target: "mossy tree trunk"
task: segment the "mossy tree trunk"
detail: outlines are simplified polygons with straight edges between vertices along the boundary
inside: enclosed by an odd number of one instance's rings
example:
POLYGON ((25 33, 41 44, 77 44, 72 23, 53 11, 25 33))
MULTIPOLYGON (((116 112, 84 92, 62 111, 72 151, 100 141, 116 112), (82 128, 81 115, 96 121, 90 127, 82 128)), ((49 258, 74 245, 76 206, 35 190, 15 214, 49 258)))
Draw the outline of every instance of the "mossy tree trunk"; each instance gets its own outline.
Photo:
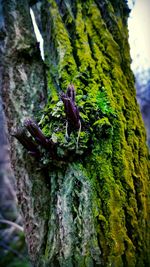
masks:
POLYGON ((150 262, 149 250, 150 246, 149 215, 149 164, 148 151, 145 143, 146 139, 145 131, 135 96, 134 78, 130 68, 130 61, 127 24, 128 9, 125 1, 67 0, 62 1, 46 0, 41 1, 42 34, 44 39, 45 68, 39 56, 39 51, 35 49, 35 39, 29 13, 29 5, 27 1, 12 0, 5 1, 3 10, 5 29, 3 36, 3 76, 3 98, 6 104, 6 111, 9 129, 18 124, 26 117, 35 115, 39 119, 39 114, 36 109, 39 102, 39 95, 44 89, 46 84, 48 99, 39 123, 44 132, 56 145, 55 156, 50 152, 42 150, 42 158, 38 161, 27 154, 15 140, 11 139, 12 149, 12 159, 17 180, 18 192, 18 199, 21 206, 24 219, 24 224, 30 256, 34 266, 89 266, 148 266, 150 262), (72 131, 69 140, 65 139, 66 126, 63 105, 58 93, 65 90, 70 83, 74 84, 76 91, 76 102, 80 112, 81 131, 72 131))

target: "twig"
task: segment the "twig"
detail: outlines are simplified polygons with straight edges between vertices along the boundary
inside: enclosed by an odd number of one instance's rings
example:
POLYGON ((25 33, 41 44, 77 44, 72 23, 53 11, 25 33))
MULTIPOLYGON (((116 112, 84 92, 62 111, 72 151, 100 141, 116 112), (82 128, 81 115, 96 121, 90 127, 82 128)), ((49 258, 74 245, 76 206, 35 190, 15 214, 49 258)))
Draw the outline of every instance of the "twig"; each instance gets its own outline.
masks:
POLYGON ((22 232, 24 232, 24 231, 23 227, 22 227, 14 222, 8 220, 2 219, 0 219, 0 223, 5 224, 7 224, 13 226, 18 230, 22 232))

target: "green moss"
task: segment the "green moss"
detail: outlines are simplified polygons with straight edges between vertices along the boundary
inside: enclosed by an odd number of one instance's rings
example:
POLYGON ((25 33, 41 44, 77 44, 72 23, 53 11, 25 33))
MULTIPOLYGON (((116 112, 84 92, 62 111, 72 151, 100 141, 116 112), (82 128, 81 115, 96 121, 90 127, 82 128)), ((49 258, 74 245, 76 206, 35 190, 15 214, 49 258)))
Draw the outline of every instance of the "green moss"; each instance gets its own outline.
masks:
POLYGON ((104 118, 97 120, 93 125, 95 132, 96 133, 101 137, 105 137, 106 138, 110 136, 110 134, 111 136, 113 132, 112 130, 112 126, 109 121, 107 117, 104 117, 104 118))
POLYGON ((51 103, 56 103, 58 100, 58 95, 55 85, 54 87, 54 82, 53 82, 51 73, 47 71, 47 83, 49 94, 49 96, 51 103))
MULTIPOLYGON (((67 20, 74 24, 74 33, 70 32, 66 20, 60 15, 55 1, 49 1, 52 26, 52 46, 55 50, 49 60, 48 70, 50 74, 48 80, 51 97, 45 109, 41 124, 46 135, 59 144, 57 153, 63 157, 67 150, 76 156, 64 166, 60 172, 63 177, 55 177, 50 173, 54 180, 59 181, 57 186, 61 188, 61 196, 67 205, 64 209, 66 226, 74 223, 73 238, 69 237, 70 251, 68 258, 74 256, 82 266, 94 265, 97 260, 91 250, 100 246, 102 253, 102 257, 107 266, 136 266, 140 262, 141 266, 145 264, 144 256, 148 254, 149 244, 146 236, 148 217, 148 187, 148 171, 149 167, 147 162, 148 152, 145 143, 145 132, 139 109, 136 102, 133 76, 129 67, 129 49, 127 41, 127 30, 122 22, 123 18, 114 14, 114 10, 111 4, 106 5, 106 11, 110 13, 109 24, 94 1, 86 1, 86 3, 77 2, 76 11, 76 17, 67 12, 67 20), (76 88, 76 102, 80 110, 81 126, 82 126, 79 139, 79 147, 77 152, 76 145, 78 132, 72 132, 69 143, 65 140, 66 121, 62 103, 59 99, 57 89, 65 91, 68 84, 73 81, 76 88), (92 241, 87 244, 84 238, 87 237, 88 228, 85 224, 85 219, 94 225, 92 241), (80 257, 83 252, 79 240, 82 240, 84 251, 84 258, 80 257), (80 184, 79 188, 74 185, 75 180, 80 184), (77 246, 79 242, 79 250, 74 250, 77 246), (56 68, 50 68, 53 64, 56 68), (76 242, 74 236, 78 237, 76 242), (86 232, 84 237, 84 227, 86 232)), ((47 258, 50 250, 53 255, 57 252, 54 245, 54 251, 47 245, 47 258)))
POLYGON ((55 36, 54 41, 53 39, 55 47, 57 47, 56 54, 54 57, 54 50, 53 53, 52 58, 52 62, 50 62, 50 70, 51 74, 55 79, 55 80, 61 87, 64 90, 69 83, 71 83, 74 78, 74 77, 78 75, 76 64, 74 59, 72 56, 72 48, 70 40, 66 29, 64 26, 55 1, 51 0, 49 0, 50 6, 50 10, 52 25, 52 31, 53 37, 55 36), (56 72, 52 70, 54 65, 56 70, 56 72))

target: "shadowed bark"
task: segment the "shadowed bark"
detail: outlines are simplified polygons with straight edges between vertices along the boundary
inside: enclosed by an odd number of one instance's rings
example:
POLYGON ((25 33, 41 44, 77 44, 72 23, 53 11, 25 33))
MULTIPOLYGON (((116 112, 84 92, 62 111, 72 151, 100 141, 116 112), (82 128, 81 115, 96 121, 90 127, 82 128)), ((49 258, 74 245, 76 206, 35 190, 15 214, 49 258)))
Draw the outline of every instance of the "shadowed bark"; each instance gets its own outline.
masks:
MULTIPOLYGON (((145 142, 146 138, 145 131, 135 96, 134 81, 133 75, 130 69, 130 61, 127 24, 128 9, 125 1, 63 1, 45 0, 41 1, 41 22, 44 41, 45 59, 45 71, 35 39, 29 11, 29 5, 27 1, 12 0, 3 2, 3 15, 5 32, 2 45, 3 49, 2 80, 3 98, 6 104, 6 113, 10 130, 23 122, 25 118, 35 115, 44 135, 56 145, 54 158, 41 144, 37 144, 43 156, 38 160, 32 159, 16 140, 10 138, 12 150, 12 161, 17 181, 18 199, 23 212, 25 230, 30 256, 34 266, 146 266, 150 265, 149 250, 149 165, 148 152, 145 142), (69 140, 65 139, 66 129, 66 116, 60 93, 65 92, 69 84, 73 84, 76 91, 76 106, 79 110, 81 127, 75 127, 70 133, 69 140), (40 101, 39 96, 45 89, 45 85, 47 89, 48 100, 42 112, 39 106, 40 101)), ((71 108, 72 112, 75 106, 71 108)))

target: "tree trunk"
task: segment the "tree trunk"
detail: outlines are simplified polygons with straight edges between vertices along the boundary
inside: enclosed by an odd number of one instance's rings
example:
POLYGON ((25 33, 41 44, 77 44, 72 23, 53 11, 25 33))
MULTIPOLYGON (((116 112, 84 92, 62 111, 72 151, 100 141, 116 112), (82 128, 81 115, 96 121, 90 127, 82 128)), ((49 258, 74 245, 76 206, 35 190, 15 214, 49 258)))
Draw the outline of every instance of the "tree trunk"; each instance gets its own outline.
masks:
POLYGON ((4 25, 2 63, 2 86, 9 129, 19 124, 25 117, 35 115, 38 121, 42 113, 39 124, 47 138, 51 138, 53 145, 50 152, 38 145, 42 156, 38 160, 31 157, 14 139, 10 138, 12 149, 12 161, 17 179, 18 199, 21 206, 24 219, 24 225, 30 256, 34 266, 82 266, 86 267, 99 266, 148 266, 150 262, 149 250, 150 246, 149 215, 149 162, 145 131, 135 96, 134 78, 130 68, 130 61, 127 24, 128 9, 125 1, 99 1, 93 0, 83 1, 79 0, 73 1, 66 0, 62 1, 46 0, 41 1, 42 30, 44 41, 45 63, 45 70, 37 48, 29 11, 29 5, 27 1, 7 0, 1 3, 3 7, 4 25), (58 93, 65 92, 68 84, 73 84, 76 89, 76 104, 80 113, 81 129, 69 129, 66 124, 65 109, 58 93), (43 111, 39 114, 38 107, 40 93, 44 91, 45 85, 45 75, 47 80, 46 84, 48 97, 47 103, 43 111), (66 140, 65 134, 70 131, 70 137, 66 140))

